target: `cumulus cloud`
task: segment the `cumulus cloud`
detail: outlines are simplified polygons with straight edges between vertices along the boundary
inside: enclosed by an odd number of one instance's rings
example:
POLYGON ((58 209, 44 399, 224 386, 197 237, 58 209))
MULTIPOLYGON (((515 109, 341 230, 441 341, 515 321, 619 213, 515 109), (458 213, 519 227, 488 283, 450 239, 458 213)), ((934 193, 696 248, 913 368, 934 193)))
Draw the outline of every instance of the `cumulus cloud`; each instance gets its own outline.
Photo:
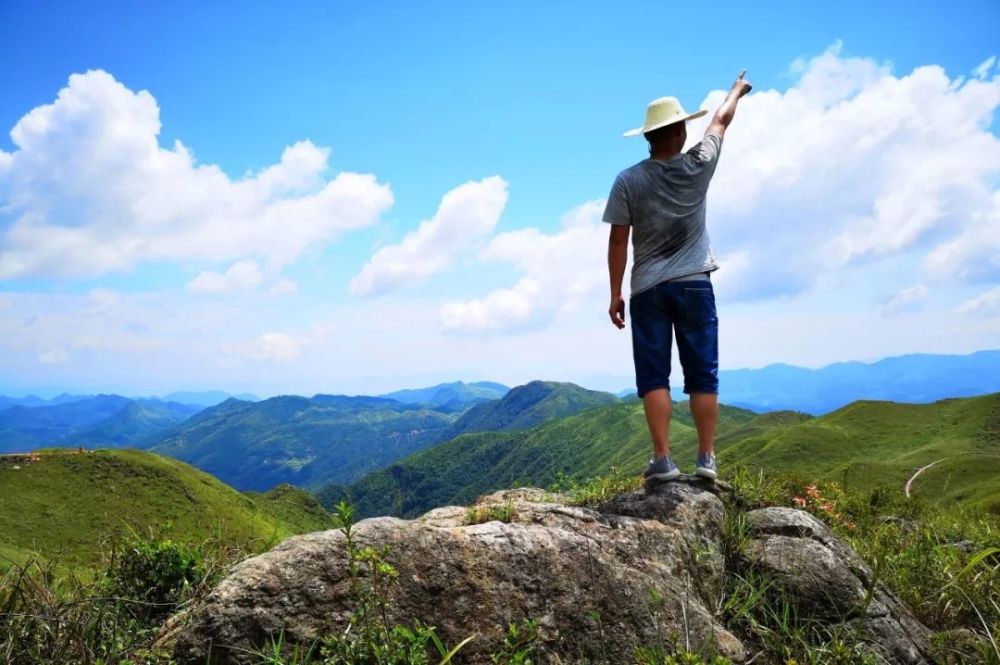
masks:
POLYGON ((159 146, 160 118, 156 101, 148 91, 133 92, 102 70, 72 75, 53 103, 37 107, 20 119, 10 134, 16 150, 0 155, 0 279, 34 276, 90 277, 127 270, 144 261, 178 260, 233 261, 256 257, 276 269, 291 262, 311 246, 331 241, 340 233, 372 224, 393 201, 390 190, 371 175, 343 172, 327 180, 328 150, 304 140, 286 148, 279 162, 241 179, 231 179, 217 166, 197 163, 189 149, 179 141, 169 148, 159 146))
POLYGON ((560 229, 554 233, 542 233, 536 227, 497 234, 479 254, 484 261, 502 261, 512 265, 524 275, 513 287, 495 290, 481 298, 445 303, 440 309, 441 322, 446 330, 473 332, 499 332, 529 329, 547 324, 559 314, 573 310, 593 292, 596 286, 606 282, 606 255, 608 226, 600 221, 604 206, 603 199, 588 202, 570 211, 563 217, 560 229))
POLYGON ((39 354, 37 358, 39 363, 46 364, 53 364, 66 363, 69 357, 67 353, 61 349, 51 349, 39 354))
POLYGON ((883 313, 888 316, 894 315, 902 312, 915 310, 926 298, 928 294, 928 290, 924 285, 920 284, 901 290, 886 300, 883 306, 883 313))
POLYGON ((281 295, 294 293, 298 291, 298 283, 294 280, 285 277, 281 277, 275 281, 267 292, 272 295, 281 295))
POLYGON ((306 337, 279 332, 268 332, 250 340, 225 345, 222 349, 221 363, 226 364, 239 363, 245 361, 268 363, 289 362, 299 357, 303 350, 311 341, 306 337))
POLYGON ((407 234, 400 243, 379 249, 350 283, 350 291, 357 295, 379 295, 406 285, 420 283, 430 276, 449 268, 456 254, 472 246, 493 231, 507 202, 507 183, 500 177, 495 176, 463 184, 445 194, 435 215, 429 220, 423 221, 416 230, 407 234))
POLYGON ((187 284, 187 288, 192 291, 207 293, 222 293, 230 291, 248 289, 255 287, 261 282, 262 276, 258 264, 250 259, 232 264, 223 274, 210 271, 203 271, 187 284))
POLYGON ((957 312, 963 314, 990 314, 995 312, 1000 313, 1000 285, 964 302, 957 308, 957 312))
MULTIPOLYGON (((797 292, 809 287, 822 272, 912 252, 927 257, 926 269, 945 274, 961 264, 967 267, 954 277, 973 277, 975 262, 998 253, 1000 219, 997 215, 996 173, 1000 170, 1000 140, 988 129, 1000 100, 1000 80, 990 60, 977 69, 978 79, 951 78, 937 65, 922 66, 903 76, 893 75, 890 66, 866 58, 844 57, 838 43, 820 55, 793 63, 796 82, 785 91, 757 90, 743 99, 725 139, 720 162, 709 193, 709 226, 714 245, 721 255, 743 251, 751 261, 742 290, 747 298, 797 292)), ((725 90, 712 91, 700 106, 714 111, 724 98, 725 90)), ((688 141, 699 140, 710 116, 691 122, 688 141)), ((995 261, 976 278, 998 275, 995 261)))
MULTIPOLYGON (((786 91, 762 90, 744 98, 724 142, 720 163, 708 196, 708 227, 722 269, 713 276, 721 299, 750 301, 800 293, 845 268, 914 254, 935 281, 1000 279, 1000 196, 995 187, 1000 165, 1000 142, 988 128, 1000 100, 1000 82, 993 57, 976 68, 974 79, 950 79, 939 65, 922 66, 905 75, 894 75, 890 65, 866 58, 844 57, 839 42, 817 56, 792 63, 793 84, 786 91)), ((509 331, 545 325, 573 303, 605 283, 606 227, 597 222, 603 201, 593 201, 572 213, 580 219, 551 234, 530 228, 495 236, 480 255, 484 259, 510 262, 523 274, 518 283, 470 300, 445 303, 440 312, 445 329, 460 331, 509 331)), ((913 308, 928 295, 925 285, 903 290, 884 303, 886 315, 913 308)), ((701 138, 711 115, 689 123, 689 146, 701 138)), ((726 90, 711 91, 700 106, 714 111, 725 97, 726 90)))

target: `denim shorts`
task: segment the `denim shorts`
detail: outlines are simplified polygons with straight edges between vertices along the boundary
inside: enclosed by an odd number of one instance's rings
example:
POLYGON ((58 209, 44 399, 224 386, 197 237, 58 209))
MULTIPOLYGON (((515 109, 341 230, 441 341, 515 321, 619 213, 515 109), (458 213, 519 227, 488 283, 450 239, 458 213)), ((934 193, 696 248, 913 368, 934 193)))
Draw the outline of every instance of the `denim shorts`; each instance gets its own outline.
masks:
POLYGON ((676 334, 678 353, 683 372, 685 393, 718 393, 718 320, 712 283, 707 279, 703 281, 665 281, 630 297, 629 306, 637 392, 640 399, 648 390, 670 387, 672 337, 676 334))

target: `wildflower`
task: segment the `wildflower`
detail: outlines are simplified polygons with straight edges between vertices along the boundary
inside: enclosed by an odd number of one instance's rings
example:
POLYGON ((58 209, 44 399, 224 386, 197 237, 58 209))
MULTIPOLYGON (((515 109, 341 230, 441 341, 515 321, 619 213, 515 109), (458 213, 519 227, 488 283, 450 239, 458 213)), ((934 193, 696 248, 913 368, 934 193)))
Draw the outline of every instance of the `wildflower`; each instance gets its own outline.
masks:
POLYGON ((799 496, 794 496, 793 498, 793 502, 796 506, 801 507, 805 507, 806 503, 805 499, 799 496))
POLYGON ((816 499, 821 498, 817 487, 814 483, 806 487, 805 490, 806 494, 810 497, 816 499))

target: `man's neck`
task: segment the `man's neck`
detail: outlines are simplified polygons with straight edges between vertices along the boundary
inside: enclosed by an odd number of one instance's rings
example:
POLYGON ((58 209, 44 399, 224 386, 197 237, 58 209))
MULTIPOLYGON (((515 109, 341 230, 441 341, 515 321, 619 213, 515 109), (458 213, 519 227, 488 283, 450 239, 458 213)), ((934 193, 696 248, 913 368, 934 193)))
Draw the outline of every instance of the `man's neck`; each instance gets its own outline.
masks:
POLYGON ((666 161, 672 158, 681 153, 679 149, 675 150, 669 150, 655 151, 650 155, 650 159, 657 160, 666 161))

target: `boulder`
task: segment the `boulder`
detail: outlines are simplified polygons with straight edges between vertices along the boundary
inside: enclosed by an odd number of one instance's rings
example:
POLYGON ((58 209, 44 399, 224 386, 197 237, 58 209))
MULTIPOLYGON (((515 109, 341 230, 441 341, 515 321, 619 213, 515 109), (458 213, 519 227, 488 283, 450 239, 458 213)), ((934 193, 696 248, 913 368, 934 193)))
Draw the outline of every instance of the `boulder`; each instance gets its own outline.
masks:
MULTIPOLYGON (((719 623, 713 609, 720 596, 723 564, 718 542, 724 511, 720 500, 706 490, 686 483, 666 483, 648 497, 641 491, 621 495, 598 509, 566 505, 564 498, 533 487, 502 491, 479 498, 473 506, 512 505, 513 519, 465 525, 467 507, 451 506, 434 509, 413 520, 384 517, 364 519, 352 526, 357 545, 390 546, 386 558, 400 573, 389 595, 390 622, 410 623, 414 618, 433 626, 447 645, 452 646, 472 634, 477 636, 461 649, 459 663, 491 663, 490 655, 501 648, 506 627, 525 618, 537 619, 542 663, 557 653, 564 662, 632 662, 633 647, 676 643, 721 654, 741 663, 747 657, 742 643, 719 623), (653 602, 653 590, 659 591, 661 602, 653 602)), ((285 643, 309 643, 321 635, 343 632, 353 607, 343 531, 331 530, 290 538, 275 549, 239 564, 182 622, 174 653, 179 663, 240 663, 283 630, 285 643)))
MULTIPOLYGON (((440 507, 411 520, 388 517, 365 518, 352 526, 356 546, 388 547, 386 558, 399 573, 388 593, 388 622, 410 625, 415 619, 432 626, 450 648, 473 634, 454 662, 492 663, 491 655, 502 648, 507 627, 524 619, 537 619, 539 663, 632 663, 636 646, 682 648, 725 656, 737 663, 748 662, 748 648, 722 624, 721 610, 727 566, 723 545, 726 508, 717 495, 727 486, 684 476, 679 480, 615 495, 591 507, 572 506, 566 496, 534 488, 509 489, 480 497, 472 508, 510 507, 509 519, 467 524, 467 506, 440 507)), ((291 538, 271 551, 238 564, 207 598, 170 623, 170 638, 178 663, 244 663, 281 635, 286 645, 312 643, 321 636, 343 633, 355 604, 348 572, 345 533, 336 529, 291 538)), ((877 579, 860 557, 811 514, 788 508, 766 508, 746 513, 748 537, 735 564, 752 567, 770 577, 802 618, 853 632, 887 663, 926 663, 929 632, 877 579)))
POLYGON ((815 619, 832 628, 840 626, 855 632, 871 651, 891 663, 929 663, 929 630, 880 582, 875 579, 868 565, 824 524, 807 512, 783 507, 771 507, 750 511, 747 516, 750 538, 743 553, 753 567, 770 575, 796 609, 800 618, 815 619))

